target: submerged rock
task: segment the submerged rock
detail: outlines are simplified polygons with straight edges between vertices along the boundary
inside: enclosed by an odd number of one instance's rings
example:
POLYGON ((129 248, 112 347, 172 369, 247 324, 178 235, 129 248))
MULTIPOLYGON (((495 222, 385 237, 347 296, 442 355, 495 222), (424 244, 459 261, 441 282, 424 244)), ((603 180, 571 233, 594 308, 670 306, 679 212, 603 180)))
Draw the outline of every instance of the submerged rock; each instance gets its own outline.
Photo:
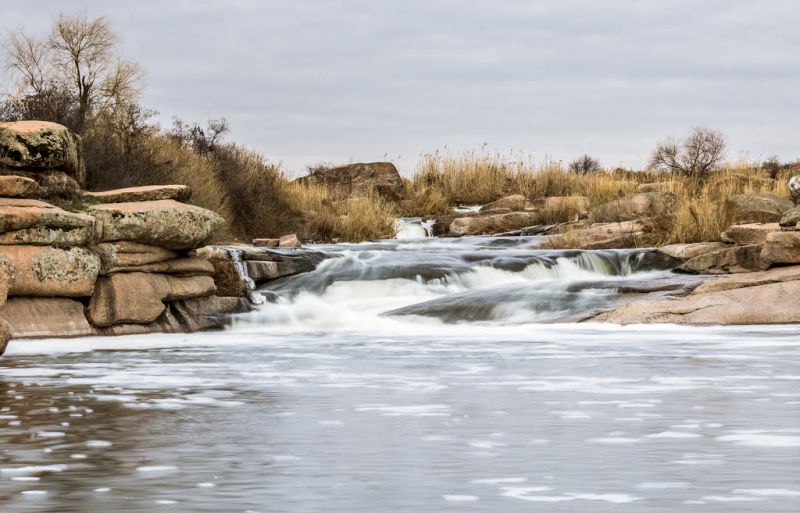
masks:
POLYGON ((0 122, 0 166, 15 170, 19 169, 31 171, 37 170, 58 169, 76 177, 80 180, 83 172, 78 140, 69 129, 56 123, 41 121, 0 122))
POLYGON ((224 220, 214 212, 200 207, 185 204, 172 200, 149 201, 101 204, 90 206, 89 211, 97 220, 101 227, 101 240, 105 242, 120 241, 132 241, 140 243, 160 246, 175 250, 195 248, 208 241, 217 230, 223 226, 224 220))

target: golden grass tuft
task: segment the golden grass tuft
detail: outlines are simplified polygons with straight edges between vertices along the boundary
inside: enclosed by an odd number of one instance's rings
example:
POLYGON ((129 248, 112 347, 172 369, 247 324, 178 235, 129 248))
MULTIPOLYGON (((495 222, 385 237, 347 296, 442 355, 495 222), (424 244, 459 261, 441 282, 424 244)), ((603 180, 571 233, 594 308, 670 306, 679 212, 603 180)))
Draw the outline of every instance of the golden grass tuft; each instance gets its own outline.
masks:
POLYGON ((303 239, 322 242, 336 240, 344 242, 356 242, 389 238, 394 236, 395 207, 374 192, 361 197, 344 198, 329 189, 322 186, 307 185, 294 182, 285 187, 286 200, 290 209, 295 212, 301 221, 296 231, 303 239))

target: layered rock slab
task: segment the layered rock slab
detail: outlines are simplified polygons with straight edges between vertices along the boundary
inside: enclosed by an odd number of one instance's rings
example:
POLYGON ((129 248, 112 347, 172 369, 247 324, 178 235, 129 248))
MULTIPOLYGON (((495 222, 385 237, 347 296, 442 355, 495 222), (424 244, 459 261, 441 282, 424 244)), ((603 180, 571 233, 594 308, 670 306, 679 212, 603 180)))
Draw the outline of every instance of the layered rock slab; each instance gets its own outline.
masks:
POLYGON ((0 198, 0 245, 25 245, 82 246, 92 241, 95 236, 95 220, 92 216, 80 213, 69 212, 45 202, 31 199, 9 198, 0 198))
POLYGON ((142 186, 95 192, 88 192, 84 193, 84 198, 88 201, 99 203, 119 203, 149 201, 162 200, 175 200, 183 203, 191 198, 191 190, 188 186, 182 185, 154 185, 152 186, 142 186))
POLYGON ((684 297, 652 301, 642 301, 628 304, 615 311, 600 316, 595 319, 619 324, 668 323, 700 325, 733 325, 800 323, 800 281, 793 280, 782 282, 702 293, 694 293, 684 297))
POLYGON ((736 273, 761 270, 769 268, 769 263, 762 258, 762 244, 757 244, 742 246, 735 246, 705 253, 690 259, 679 266, 676 270, 688 273, 719 274, 736 273))
POLYGON ((171 199, 150 201, 100 204, 89 207, 89 213, 95 217, 100 226, 101 242, 130 241, 164 247, 173 251, 198 247, 211 238, 215 231, 223 226, 224 220, 214 212, 200 207, 184 204, 171 199))
POLYGON ((100 270, 100 258, 93 252, 84 248, 61 249, 47 246, 0 246, 0 252, 13 268, 13 276, 9 290, 9 296, 70 297, 84 297, 91 296, 100 270))
POLYGON ((99 255, 102 265, 100 274, 107 274, 125 268, 147 265, 177 258, 179 253, 162 247, 127 241, 120 241, 108 243, 101 243, 91 246, 92 250, 99 255))
POLYGON ((195 276, 187 277, 141 272, 132 272, 103 276, 98 279, 96 291, 92 297, 87 311, 88 317, 92 324, 99 327, 128 323, 139 324, 146 324, 154 322, 163 314, 167 307, 166 302, 210 296, 217 292, 213 278, 206 276, 195 276))
POLYGON ((66 337, 77 337, 94 335, 94 330, 87 320, 84 311, 84 305, 79 301, 67 298, 49 297, 11 297, 0 311, 0 315, 8 324, 13 338, 66 337))
POLYGON ((2 175, 0 178, 0 197, 13 198, 29 198, 34 197, 41 193, 38 183, 33 179, 25 177, 13 175, 2 175))

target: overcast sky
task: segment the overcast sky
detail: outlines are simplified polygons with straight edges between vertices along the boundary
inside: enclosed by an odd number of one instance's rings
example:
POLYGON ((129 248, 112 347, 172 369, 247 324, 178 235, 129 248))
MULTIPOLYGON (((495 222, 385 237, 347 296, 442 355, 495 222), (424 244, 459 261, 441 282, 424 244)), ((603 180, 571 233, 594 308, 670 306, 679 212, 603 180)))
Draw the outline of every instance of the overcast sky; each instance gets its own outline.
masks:
POLYGON ((225 116, 233 128, 230 138, 262 152, 295 172, 317 162, 393 160, 405 174, 412 173, 421 153, 446 149, 452 152, 468 149, 517 150, 541 159, 567 160, 588 151, 607 165, 641 165, 659 137, 682 134, 698 124, 720 129, 728 136, 732 156, 745 151, 752 158, 800 158, 800 0, 496 0, 492 1, 460 0, 128 0, 122 1, 2 0, 1 28, 45 32, 60 11, 108 17, 121 37, 121 53, 145 67, 148 82, 143 102, 159 110, 166 126, 174 114, 190 121, 225 116))

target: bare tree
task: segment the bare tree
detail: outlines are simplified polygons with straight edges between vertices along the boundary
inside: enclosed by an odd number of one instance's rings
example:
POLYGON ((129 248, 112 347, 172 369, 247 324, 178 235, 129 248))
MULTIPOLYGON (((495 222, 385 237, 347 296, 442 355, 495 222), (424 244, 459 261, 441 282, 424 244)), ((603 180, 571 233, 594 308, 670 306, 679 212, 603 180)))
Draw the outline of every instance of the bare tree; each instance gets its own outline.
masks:
POLYGON ((7 67, 16 75, 18 90, 13 100, 18 101, 32 97, 43 96, 71 98, 74 103, 70 126, 75 131, 82 134, 90 117, 100 111, 119 108, 135 101, 138 96, 142 73, 137 65, 116 56, 117 37, 106 18, 90 18, 85 15, 68 16, 62 14, 54 23, 50 34, 43 38, 20 32, 10 35, 7 46, 7 67))
POLYGON ((190 147, 199 154, 205 156, 212 155, 218 148, 221 143, 223 138, 230 130, 229 124, 225 118, 209 119, 205 128, 197 123, 188 123, 177 117, 173 117, 173 127, 170 135, 182 145, 190 147))
POLYGON ((719 167, 723 160, 726 144, 725 137, 721 132, 704 128, 698 127, 687 137, 682 140, 671 138, 659 142, 650 159, 650 168, 654 170, 670 171, 697 178, 702 178, 719 167))
POLYGON ((601 168, 599 161, 586 154, 585 154, 570 162, 569 167, 570 171, 577 174, 590 174, 599 171, 601 168))

